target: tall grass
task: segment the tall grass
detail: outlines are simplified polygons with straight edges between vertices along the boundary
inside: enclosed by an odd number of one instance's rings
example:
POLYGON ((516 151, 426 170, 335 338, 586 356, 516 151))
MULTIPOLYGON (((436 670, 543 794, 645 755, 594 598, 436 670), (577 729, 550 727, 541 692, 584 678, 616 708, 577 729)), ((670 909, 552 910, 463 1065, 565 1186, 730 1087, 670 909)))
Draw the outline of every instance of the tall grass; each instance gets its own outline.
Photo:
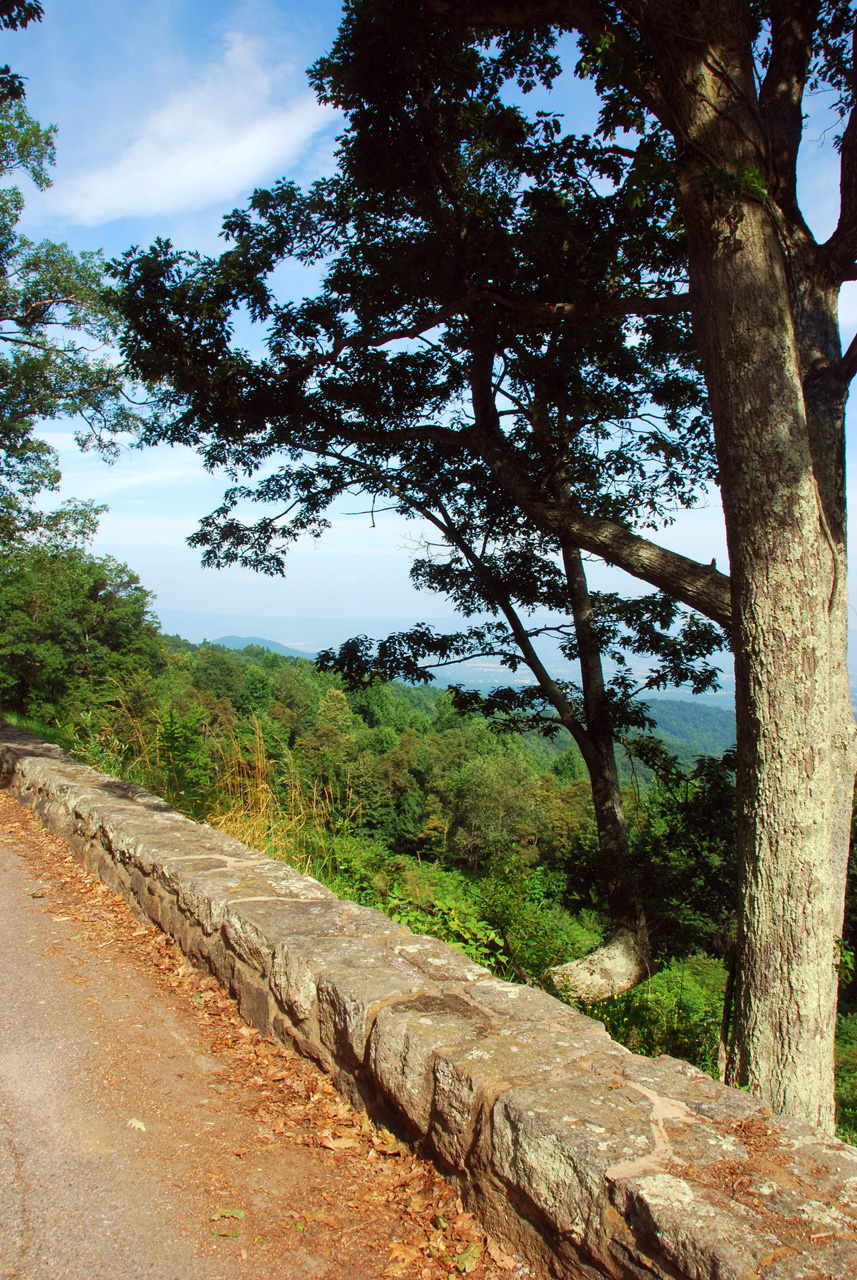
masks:
POLYGON ((309 787, 297 770, 290 750, 284 745, 279 759, 272 759, 266 746, 260 722, 254 717, 250 749, 242 748, 232 735, 218 743, 220 769, 206 818, 210 825, 273 857, 289 863, 303 873, 325 879, 333 873, 336 840, 350 834, 354 824, 359 824, 360 808, 347 787, 345 806, 335 804, 332 789, 316 781, 309 787))

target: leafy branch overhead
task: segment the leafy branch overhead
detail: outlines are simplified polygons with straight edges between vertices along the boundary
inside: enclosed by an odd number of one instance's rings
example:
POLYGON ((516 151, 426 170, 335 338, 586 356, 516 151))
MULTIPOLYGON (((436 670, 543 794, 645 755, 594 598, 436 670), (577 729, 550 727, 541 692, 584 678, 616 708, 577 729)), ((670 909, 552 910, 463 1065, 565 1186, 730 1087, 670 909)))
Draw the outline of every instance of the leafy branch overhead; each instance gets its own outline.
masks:
MULTIPOLYGON (((39 0, 4 0, 0 7, 0 29, 11 30, 18 30, 35 21, 40 21, 43 16, 43 7, 39 0)), ((23 99, 25 95, 24 78, 12 71, 9 64, 0 66, 0 103, 17 102, 23 99)))
MULTIPOLYGON (((613 142, 564 134, 556 117, 532 119, 503 100, 504 87, 517 75, 514 59, 434 26, 417 50, 389 37, 392 18, 381 6, 381 19, 354 8, 333 51, 312 72, 319 95, 350 112, 337 175, 302 192, 286 181, 255 194, 250 206, 224 220, 231 247, 217 260, 181 253, 163 241, 114 265, 129 331, 124 351, 137 374, 160 386, 168 427, 152 436, 198 444, 208 465, 227 468, 238 480, 264 467, 267 477, 254 488, 240 483, 198 537, 213 564, 233 557, 275 572, 277 543, 303 532, 321 532, 328 504, 346 490, 390 492, 360 477, 360 468, 393 468, 392 482, 407 490, 449 469, 480 469, 548 536, 563 534, 728 624, 728 583, 725 576, 656 545, 646 535, 715 473, 702 389, 689 336, 681 239, 672 223, 668 163, 655 139, 651 166, 661 177, 632 203, 625 189, 635 156, 613 142), (319 295, 296 304, 277 298, 275 267, 286 258, 323 265, 326 280, 319 295), (254 360, 233 339, 234 318, 243 307, 265 332, 266 355, 254 360), (234 514, 251 497, 279 505, 252 528, 234 514), (360 64, 375 66, 372 83, 351 84, 360 64)), ((530 56, 535 74, 549 81, 556 67, 547 40, 530 56)))
MULTIPOLYGON (((16 227, 24 207, 23 194, 11 184, 0 190, 0 530, 5 538, 28 536, 45 527, 45 519, 32 504, 39 491, 57 488, 59 476, 55 451, 36 434, 37 423, 66 417, 82 423, 77 439, 83 447, 97 446, 110 457, 120 437, 139 431, 147 407, 139 402, 118 360, 115 343, 118 322, 104 295, 104 260, 99 252, 74 253, 67 245, 46 241, 37 243, 19 234, 16 227)), ((39 190, 50 185, 49 168, 55 159, 54 127, 43 128, 30 117, 21 101, 0 103, 0 172, 10 177, 27 176, 39 190)))

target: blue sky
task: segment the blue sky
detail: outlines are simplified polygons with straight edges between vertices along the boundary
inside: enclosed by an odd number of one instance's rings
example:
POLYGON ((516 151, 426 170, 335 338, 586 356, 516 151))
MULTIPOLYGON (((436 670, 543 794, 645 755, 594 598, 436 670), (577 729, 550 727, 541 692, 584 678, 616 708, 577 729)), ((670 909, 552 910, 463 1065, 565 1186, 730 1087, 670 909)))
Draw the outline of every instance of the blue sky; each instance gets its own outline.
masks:
MULTIPOLYGON (((304 69, 331 45, 341 8, 334 0, 303 4, 290 0, 148 0, 144 6, 117 0, 45 0, 45 19, 21 32, 4 34, 1 60, 26 76, 28 109, 40 122, 58 124, 58 161, 51 190, 29 193, 23 228, 32 237, 65 240, 78 250, 102 248, 109 255, 163 235, 183 247, 216 252, 222 215, 245 200, 253 188, 285 175, 305 183, 330 169, 338 123, 334 113, 314 102, 304 69)), ((223 633, 254 634, 312 648, 343 637, 352 622, 440 619, 451 613, 444 599, 413 591, 406 575, 417 530, 392 516, 370 517, 341 509, 327 537, 294 550, 286 580, 267 580, 241 570, 203 571, 184 540, 222 495, 222 480, 206 474, 191 451, 166 449, 125 455, 110 469, 92 455, 80 456, 71 443, 71 427, 51 423, 45 434, 61 451, 64 497, 93 498, 109 505, 94 549, 128 562, 157 596, 156 609, 166 626, 196 639, 223 633)), ((835 161, 821 143, 825 103, 813 101, 803 180, 804 207, 818 234, 829 231, 836 200, 835 161)), ((678 550, 727 566, 721 519, 716 503, 683 516, 662 538, 678 550)), ((566 77, 555 106, 573 120, 592 109, 588 90, 566 77)), ((857 321, 857 293, 852 289, 843 305, 843 330, 849 339, 857 321)), ((617 584, 617 575, 593 565, 593 582, 617 584)), ((301 277, 296 272, 284 281, 298 291, 301 277)))

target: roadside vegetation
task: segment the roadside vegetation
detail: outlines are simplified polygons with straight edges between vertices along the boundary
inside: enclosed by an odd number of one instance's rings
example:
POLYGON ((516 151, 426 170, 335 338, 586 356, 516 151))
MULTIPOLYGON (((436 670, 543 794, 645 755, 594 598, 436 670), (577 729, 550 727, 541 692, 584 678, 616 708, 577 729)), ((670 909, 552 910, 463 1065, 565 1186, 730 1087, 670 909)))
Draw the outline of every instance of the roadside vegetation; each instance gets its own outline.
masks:
MULTIPOLYGON (((5 717, 59 743, 79 760, 146 786, 183 810, 320 879, 340 895, 382 910, 413 929, 453 944, 501 977, 552 988, 549 969, 598 948, 607 930, 608 871, 599 856, 589 780, 578 752, 566 739, 500 732, 479 716, 459 714, 449 691, 392 681, 349 692, 338 674, 252 645, 239 651, 162 636, 149 610, 150 597, 128 568, 74 549, 41 545, 0 557, 0 608, 8 621, 0 698, 5 717)), ((585 1010, 603 1021, 612 1035, 639 1053, 673 1053, 714 1074, 734 923, 734 786, 730 751, 683 764, 661 741, 640 739, 627 745, 638 753, 625 790, 633 856, 652 936, 654 970, 647 982, 585 1010)), ((838 1104, 841 1136, 857 1138, 857 1020, 844 987, 838 1046, 838 1104)), ((845 937, 841 973, 850 979, 850 937, 845 937)), ((689 711, 691 751, 704 746, 689 711)), ((674 730, 669 747, 682 746, 674 730)))

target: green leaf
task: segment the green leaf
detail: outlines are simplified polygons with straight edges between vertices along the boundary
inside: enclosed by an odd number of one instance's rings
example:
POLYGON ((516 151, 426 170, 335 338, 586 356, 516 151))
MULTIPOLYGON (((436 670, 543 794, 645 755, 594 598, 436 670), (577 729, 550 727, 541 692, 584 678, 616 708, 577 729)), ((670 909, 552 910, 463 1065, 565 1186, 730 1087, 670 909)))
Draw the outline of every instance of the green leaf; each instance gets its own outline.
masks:
POLYGON ((466 1246, 462 1251, 454 1260, 454 1264, 459 1272, 466 1274, 472 1272, 478 1265, 480 1261, 482 1253, 482 1247, 480 1243, 473 1241, 466 1246))

